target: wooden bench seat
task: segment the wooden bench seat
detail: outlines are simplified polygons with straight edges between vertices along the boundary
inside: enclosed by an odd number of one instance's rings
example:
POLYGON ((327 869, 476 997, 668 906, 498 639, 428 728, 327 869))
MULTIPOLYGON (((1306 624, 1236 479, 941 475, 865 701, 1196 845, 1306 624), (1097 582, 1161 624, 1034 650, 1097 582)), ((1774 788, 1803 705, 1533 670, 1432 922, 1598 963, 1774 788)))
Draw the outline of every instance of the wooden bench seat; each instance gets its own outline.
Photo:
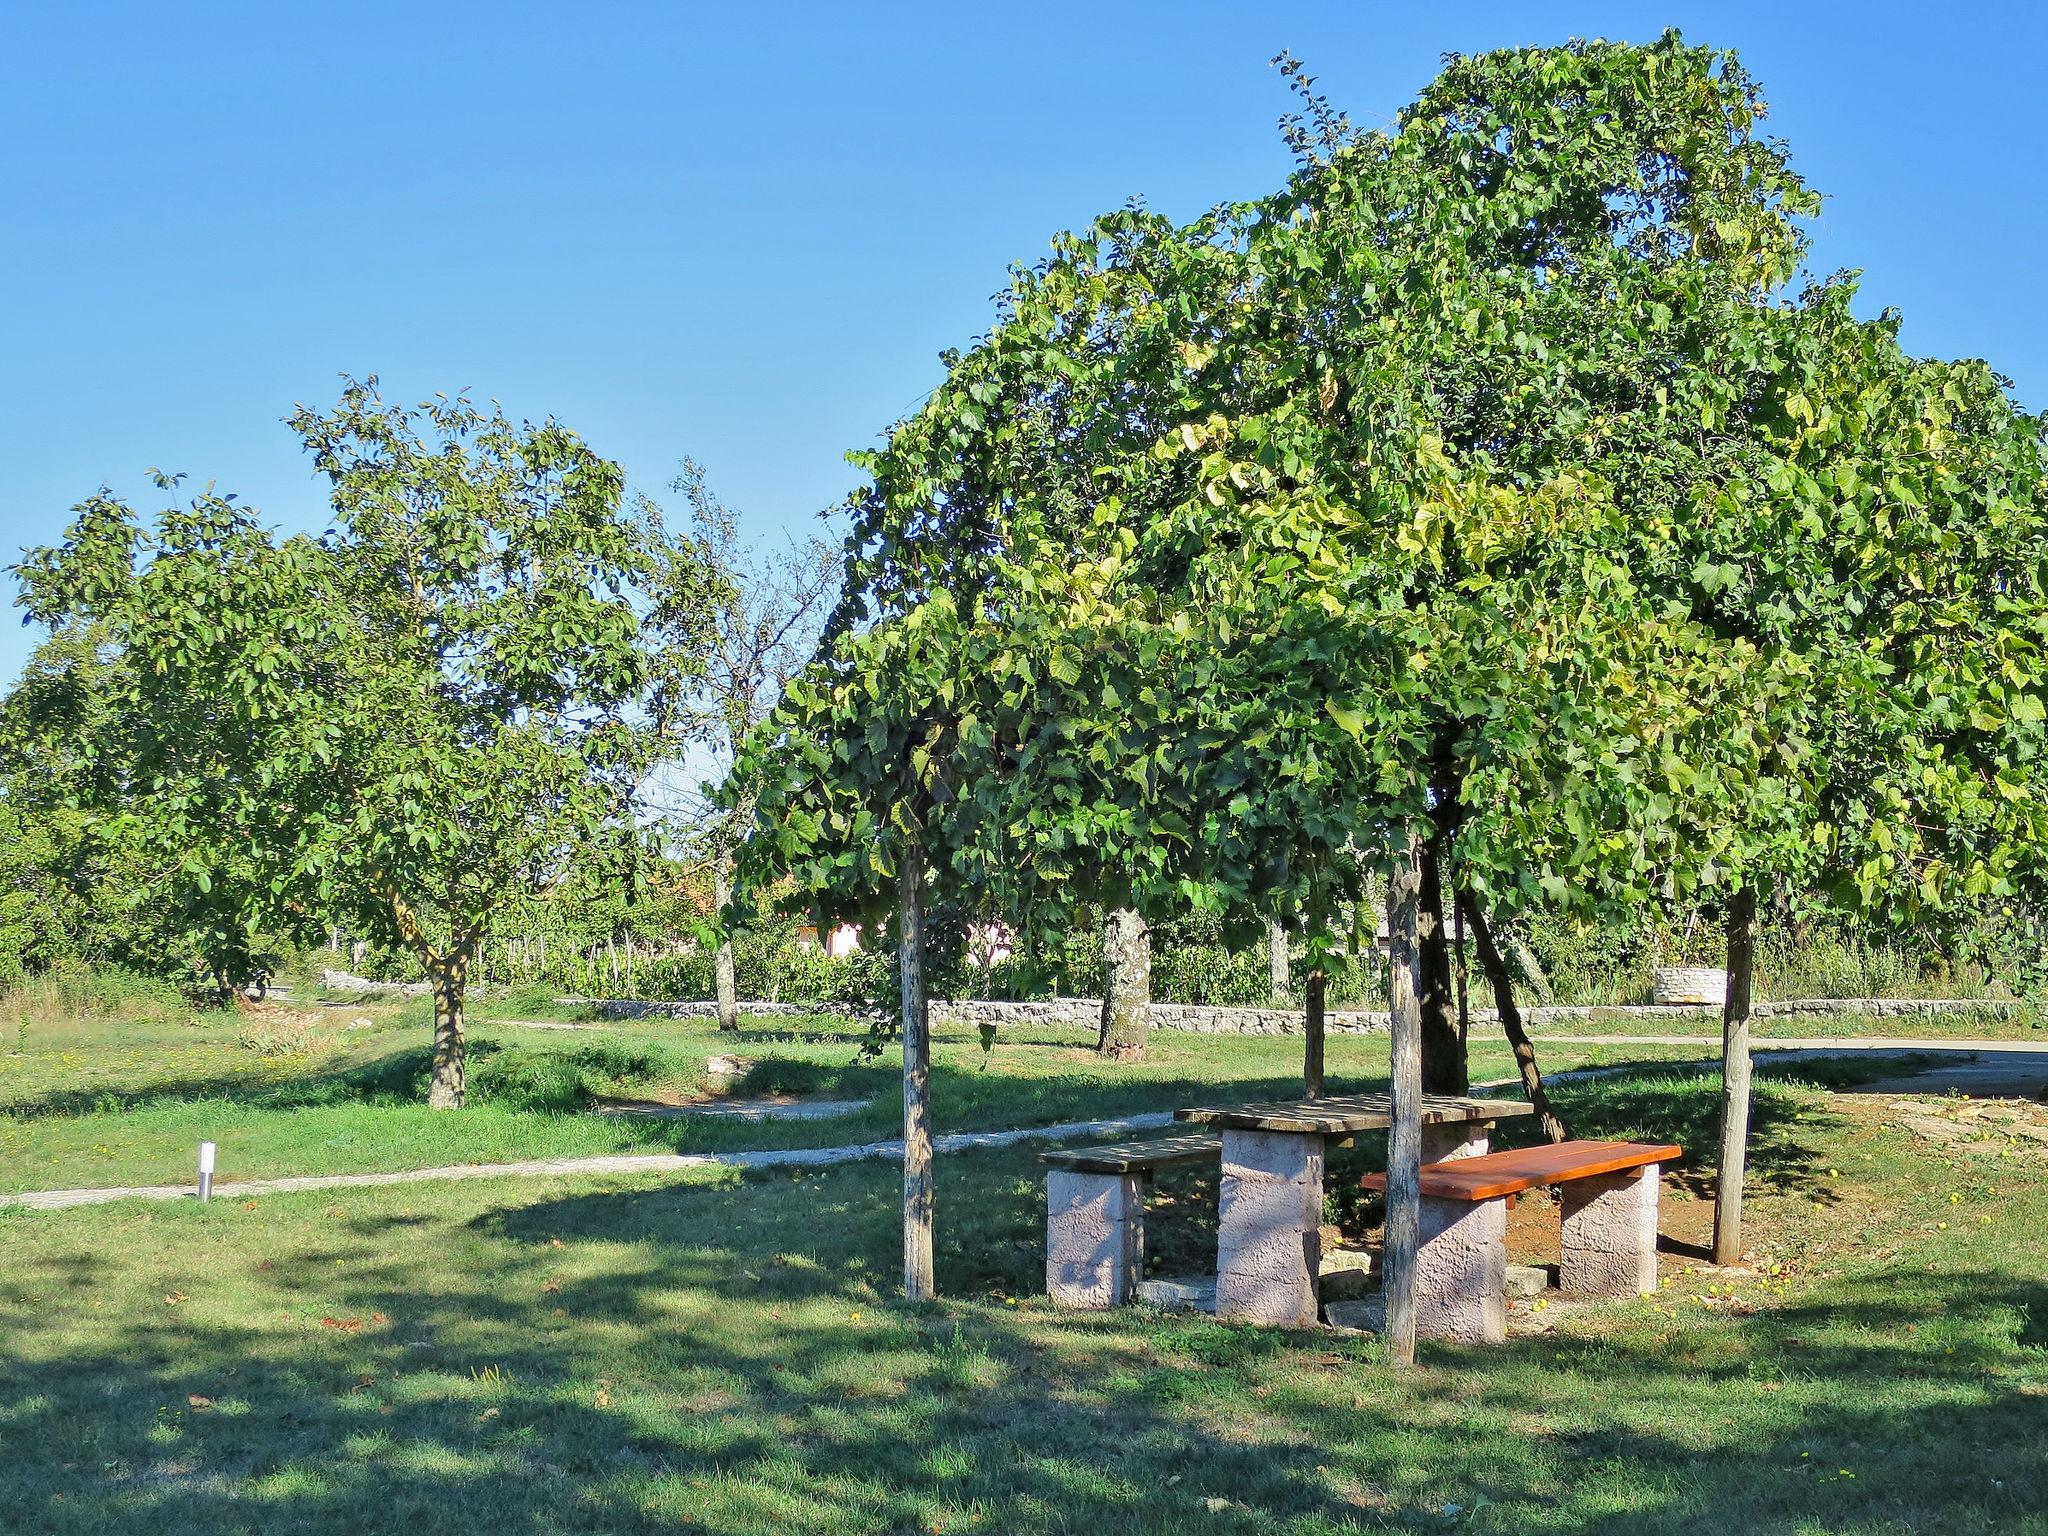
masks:
POLYGON ((1143 1269, 1143 1211, 1145 1191, 1155 1173, 1165 1169, 1204 1163, 1220 1165, 1222 1138, 1214 1134, 1193 1133, 1155 1139, 1049 1151, 1040 1155, 1047 1166, 1047 1289, 1054 1302, 1071 1308, 1100 1309, 1129 1303, 1143 1269))
MULTIPOLYGON (((1420 1230, 1416 1264, 1417 1330, 1431 1337, 1498 1343, 1505 1337, 1506 1210, 1512 1196, 1536 1186, 1560 1186, 1561 1220, 1559 1289, 1580 1294, 1633 1295, 1654 1292, 1660 1166, 1683 1156, 1679 1146, 1610 1141, 1572 1141, 1429 1164, 1421 1168, 1420 1230)), ((1365 1188, 1384 1192, 1385 1175, 1372 1174, 1361 1180, 1365 1188)))
POLYGON ((1088 1173, 1117 1174, 1158 1170, 1209 1161, 1220 1157, 1221 1139, 1219 1135, 1190 1133, 1171 1137, 1078 1148, 1058 1149, 1041 1154, 1041 1161, 1053 1167, 1088 1173))
MULTIPOLYGON (((1683 1150, 1673 1145, 1599 1141, 1570 1141, 1425 1165, 1421 1173, 1421 1191, 1426 1197, 1473 1202, 1507 1196, 1532 1188, 1634 1170, 1679 1159, 1683 1150)), ((1367 1174, 1361 1182, 1368 1189, 1384 1191, 1385 1175, 1367 1174)))

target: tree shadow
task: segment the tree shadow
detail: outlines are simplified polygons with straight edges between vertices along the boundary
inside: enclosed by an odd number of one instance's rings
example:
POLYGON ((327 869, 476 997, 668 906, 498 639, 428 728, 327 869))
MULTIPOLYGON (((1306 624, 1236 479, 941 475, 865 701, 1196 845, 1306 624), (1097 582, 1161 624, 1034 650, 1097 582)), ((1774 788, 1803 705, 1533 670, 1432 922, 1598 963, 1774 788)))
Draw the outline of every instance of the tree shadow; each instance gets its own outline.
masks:
MULTIPOLYGON (((2017 1529, 2048 1499, 2048 1400, 2014 1386, 2014 1354, 2044 1349, 2048 1288, 1992 1271, 1866 1273, 1777 1310, 1676 1330, 1649 1304, 1613 1308, 1614 1324, 1478 1352, 1428 1346, 1421 1373, 1389 1374, 1373 1344, 1146 1314, 1055 1315, 1038 1299, 1044 1212, 1036 1159, 1011 1152, 940 1161, 939 1279, 952 1301, 921 1310, 892 1305, 900 1196, 893 1168, 751 1173, 659 1188, 518 1191, 504 1206, 405 1217, 422 1229, 335 1276, 348 1245, 397 1235, 380 1212, 276 1254, 249 1276, 248 1323, 161 1309, 111 1321, 90 1349, 53 1349, 26 1329, 0 1333, 0 1509, 23 1530, 69 1532, 419 1529, 490 1532, 709 1530, 1242 1532, 1436 1528, 1491 1505, 1493 1530, 1596 1534, 1691 1530, 2017 1529)), ((23 1288, 84 1287, 103 1258, 72 1256, 22 1267, 23 1288)))

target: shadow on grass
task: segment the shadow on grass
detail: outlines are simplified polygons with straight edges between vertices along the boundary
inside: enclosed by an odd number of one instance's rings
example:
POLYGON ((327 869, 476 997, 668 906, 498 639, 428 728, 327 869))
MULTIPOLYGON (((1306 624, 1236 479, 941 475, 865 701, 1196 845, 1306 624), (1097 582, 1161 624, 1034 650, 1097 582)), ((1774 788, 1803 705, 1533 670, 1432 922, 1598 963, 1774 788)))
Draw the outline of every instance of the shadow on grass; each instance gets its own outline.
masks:
MULTIPOLYGON (((2048 1288, 2015 1273, 1890 1271, 1842 1280, 1783 1310, 1676 1326, 1634 1307, 1601 1335, 1524 1340, 1495 1353, 1430 1348, 1424 1372, 1390 1375, 1369 1345, 1127 1311, 1082 1318, 1006 1301, 1037 1290, 1042 1215, 1036 1162, 1011 1154, 941 1163, 939 1275, 953 1302, 922 1310, 883 1304, 896 1276, 897 1185, 890 1169, 844 1169, 653 1189, 537 1196, 498 1211, 429 1213, 423 1235, 342 1270, 335 1260, 392 1234, 360 1217, 281 1244, 249 1284, 246 1323, 156 1308, 110 1322, 93 1348, 52 1355, 28 1332, 0 1334, 0 1510, 35 1532, 438 1530, 512 1536, 556 1531, 901 1532, 941 1530, 1298 1533, 1444 1525, 1451 1504, 1487 1529, 1603 1536, 1696 1529, 2016 1529, 2048 1500, 2048 1400, 2012 1388, 2013 1353, 2042 1349, 2048 1288)), ((23 1283, 78 1285, 76 1260, 23 1283)))

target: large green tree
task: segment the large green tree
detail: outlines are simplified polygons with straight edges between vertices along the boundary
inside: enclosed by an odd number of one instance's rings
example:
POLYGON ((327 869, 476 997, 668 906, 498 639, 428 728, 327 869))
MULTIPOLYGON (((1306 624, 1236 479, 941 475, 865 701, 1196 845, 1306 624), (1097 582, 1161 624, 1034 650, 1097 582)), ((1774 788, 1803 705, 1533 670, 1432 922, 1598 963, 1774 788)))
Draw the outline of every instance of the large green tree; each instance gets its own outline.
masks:
POLYGON ((117 749, 138 792, 121 809, 151 848, 175 857, 182 877, 203 890, 229 876, 250 922, 295 905, 348 914, 355 929, 415 955, 432 984, 435 1012, 430 1102, 442 1108, 464 1101, 463 996, 477 949, 507 902, 557 887, 592 839, 616 833, 647 742, 631 713, 644 679, 632 586, 644 568, 641 533, 619 470, 554 421, 523 425, 444 396, 413 410, 385 402, 372 380, 349 382, 334 410, 297 409, 290 419, 332 489, 333 526, 319 538, 277 536, 245 508, 213 495, 161 514, 147 531, 127 507, 104 497, 86 505, 62 547, 33 552, 21 568, 30 613, 48 622, 101 622, 126 659, 117 749))

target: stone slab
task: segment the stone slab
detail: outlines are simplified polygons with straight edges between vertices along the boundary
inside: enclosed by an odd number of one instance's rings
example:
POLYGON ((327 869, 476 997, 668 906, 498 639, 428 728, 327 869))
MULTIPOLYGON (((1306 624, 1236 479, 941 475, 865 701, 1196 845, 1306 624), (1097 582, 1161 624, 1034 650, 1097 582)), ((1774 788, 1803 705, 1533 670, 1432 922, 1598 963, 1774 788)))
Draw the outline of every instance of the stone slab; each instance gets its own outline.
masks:
POLYGON ((1138 1282, 1134 1289, 1134 1299, 1142 1304, 1168 1311, 1193 1311, 1214 1314, 1216 1307, 1216 1281, 1211 1277, 1179 1277, 1175 1278, 1157 1278, 1138 1282))

